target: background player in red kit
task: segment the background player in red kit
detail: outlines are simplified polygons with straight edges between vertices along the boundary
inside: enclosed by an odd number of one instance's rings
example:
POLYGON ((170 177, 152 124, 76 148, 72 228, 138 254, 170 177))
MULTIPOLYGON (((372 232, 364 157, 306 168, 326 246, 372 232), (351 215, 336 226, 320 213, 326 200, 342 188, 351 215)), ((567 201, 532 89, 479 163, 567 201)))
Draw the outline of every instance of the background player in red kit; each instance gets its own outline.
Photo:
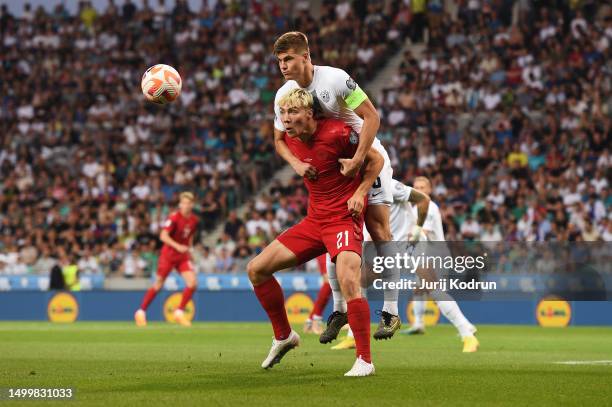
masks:
POLYGON ((179 307, 174 311, 174 319, 183 326, 190 326, 191 322, 184 316, 184 309, 191 298, 196 289, 196 275, 193 268, 189 251, 199 222, 198 217, 193 214, 194 196, 191 192, 182 192, 179 197, 179 210, 171 214, 164 224, 159 239, 164 243, 158 262, 157 278, 154 284, 145 294, 140 308, 135 312, 135 321, 138 326, 146 326, 146 310, 157 294, 169 274, 175 269, 180 273, 185 282, 185 287, 179 307))
POLYGON ((367 194, 384 164, 382 156, 372 149, 368 152, 363 173, 353 178, 342 176, 341 169, 344 163, 353 156, 358 144, 359 135, 343 122, 336 119, 314 120, 313 96, 305 89, 292 89, 278 101, 282 120, 286 130, 285 141, 295 156, 317 168, 319 174, 313 179, 303 178, 309 193, 308 214, 303 220, 280 235, 247 265, 247 271, 257 297, 272 323, 275 338, 268 356, 262 363, 262 368, 268 368, 279 362, 288 351, 299 345, 299 335, 290 328, 285 308, 283 292, 273 273, 280 270, 298 265, 327 252, 335 263, 342 292, 347 302, 349 324, 355 334, 357 360, 345 376, 367 376, 374 373, 370 352, 370 312, 367 300, 361 297, 360 274, 363 233, 363 211, 367 194))
POLYGON ((304 333, 313 333, 319 335, 323 332, 322 319, 322 315, 324 310, 327 305, 332 294, 332 290, 327 277, 327 270, 326 266, 328 254, 317 256, 317 261, 320 273, 323 279, 321 286, 314 303, 313 309, 305 322, 303 330, 304 333))

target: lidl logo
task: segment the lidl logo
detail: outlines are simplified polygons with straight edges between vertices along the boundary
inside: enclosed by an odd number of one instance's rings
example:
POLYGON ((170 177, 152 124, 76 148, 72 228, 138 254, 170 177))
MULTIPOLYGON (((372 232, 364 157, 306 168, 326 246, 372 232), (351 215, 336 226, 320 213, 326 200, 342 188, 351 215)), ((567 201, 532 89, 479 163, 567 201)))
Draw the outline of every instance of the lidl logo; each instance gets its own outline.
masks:
MULTIPOLYGON (((440 316, 440 311, 437 305, 434 301, 429 299, 426 302, 424 317, 425 326, 434 326, 438 323, 440 316)), ((407 307, 406 312, 408 320, 411 325, 414 323, 414 316, 413 312, 414 306, 414 301, 410 301, 407 307)))
POLYGON ((536 317, 540 326, 547 327, 564 327, 568 326, 571 320, 571 307, 568 302, 559 297, 553 296, 549 296, 542 299, 538 304, 536 310, 536 317))
POLYGON ((311 298, 307 295, 303 293, 295 293, 290 296, 285 302, 285 306, 287 313, 289 322, 297 324, 304 323, 314 308, 314 304, 311 298))
POLYGON ((51 322, 62 323, 69 323, 74 322, 78 318, 79 308, 78 304, 74 296, 68 293, 58 293, 51 298, 48 304, 48 317, 51 322))
MULTIPOLYGON (((174 293, 165 300, 163 311, 164 313, 165 320, 170 323, 177 323, 174 319, 174 312, 180 304, 182 297, 182 293, 174 293)), ((190 300, 185 307, 184 312, 185 317, 190 321, 193 321, 195 314, 195 309, 194 304, 192 300, 190 300)))

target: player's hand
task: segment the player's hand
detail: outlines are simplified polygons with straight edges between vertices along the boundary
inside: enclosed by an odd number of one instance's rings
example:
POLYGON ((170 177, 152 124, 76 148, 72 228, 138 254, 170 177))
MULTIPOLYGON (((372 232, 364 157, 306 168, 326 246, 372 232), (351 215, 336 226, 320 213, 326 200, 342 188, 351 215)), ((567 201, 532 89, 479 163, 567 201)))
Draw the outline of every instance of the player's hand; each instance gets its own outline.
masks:
POLYGON ((341 171, 342 175, 349 177, 354 177, 358 172, 363 164, 363 161, 359 161, 354 159, 340 159, 338 160, 341 165, 341 171))
POLYGON ((310 164, 308 163, 303 162, 299 161, 301 162, 296 163, 293 167, 297 174, 303 177, 307 178, 311 180, 315 180, 318 176, 318 172, 316 168, 310 164))
POLYGON ((174 248, 180 253, 185 253, 189 251, 189 247, 185 245, 179 244, 174 248))
POLYGON ((360 215, 364 208, 364 196, 360 194, 356 193, 347 201, 347 203, 348 209, 352 216, 355 217, 359 215, 360 215))
POLYGON ((423 234, 422 227, 418 226, 419 225, 414 225, 409 235, 409 242, 414 243, 418 242, 421 238, 421 234, 423 234))

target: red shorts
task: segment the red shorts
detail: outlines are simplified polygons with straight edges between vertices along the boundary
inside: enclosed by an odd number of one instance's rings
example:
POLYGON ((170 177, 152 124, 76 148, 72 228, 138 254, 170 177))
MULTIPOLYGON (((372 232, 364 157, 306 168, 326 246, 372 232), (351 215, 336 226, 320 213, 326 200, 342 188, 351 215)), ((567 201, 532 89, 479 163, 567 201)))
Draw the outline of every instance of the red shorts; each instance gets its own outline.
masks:
POLYGON ((328 252, 333 262, 335 262, 336 256, 343 251, 351 251, 355 252, 361 256, 362 252, 363 232, 363 217, 356 218, 348 217, 333 221, 316 221, 307 216, 301 222, 287 230, 276 238, 276 239, 294 253, 298 259, 298 263, 301 264, 328 252))
POLYGON ((190 255, 172 256, 161 254, 158 261, 157 275, 164 279, 175 269, 180 273, 190 271, 194 271, 191 261, 190 255))

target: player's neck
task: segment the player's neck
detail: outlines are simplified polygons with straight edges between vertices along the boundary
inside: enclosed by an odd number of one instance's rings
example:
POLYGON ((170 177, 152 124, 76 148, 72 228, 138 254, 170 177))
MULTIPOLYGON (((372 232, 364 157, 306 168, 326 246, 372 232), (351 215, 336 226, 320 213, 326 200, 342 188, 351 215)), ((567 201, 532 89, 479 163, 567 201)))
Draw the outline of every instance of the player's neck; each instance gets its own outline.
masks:
POLYGON ((313 137, 317 129, 318 125, 318 121, 316 120, 312 120, 312 122, 307 124, 305 127, 304 131, 299 137, 302 142, 306 143, 310 141, 313 137))
POLYGON ((182 216, 186 218, 190 216, 191 214, 191 212, 184 212, 179 210, 179 212, 182 216))
POLYGON ((311 64, 305 69, 304 73, 299 80, 297 80, 298 85, 302 88, 307 88, 312 83, 314 76, 314 66, 315 65, 311 64))

